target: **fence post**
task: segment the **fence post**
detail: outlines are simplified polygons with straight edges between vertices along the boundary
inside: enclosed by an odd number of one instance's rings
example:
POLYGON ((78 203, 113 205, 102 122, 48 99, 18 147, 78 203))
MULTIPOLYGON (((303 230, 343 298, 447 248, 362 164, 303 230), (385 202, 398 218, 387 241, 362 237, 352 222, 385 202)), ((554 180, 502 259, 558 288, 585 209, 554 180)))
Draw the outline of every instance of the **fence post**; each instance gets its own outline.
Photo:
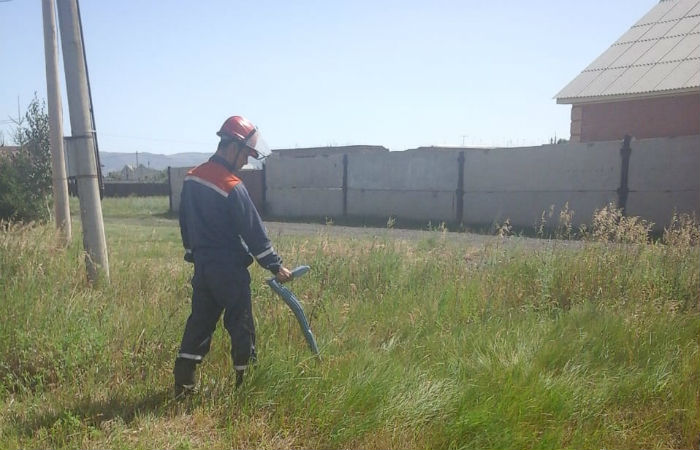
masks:
POLYGON ((266 163, 263 163, 262 168, 261 179, 262 177, 261 186, 262 194, 261 205, 262 209, 261 213, 264 218, 267 214, 267 206, 266 193, 267 189, 266 178, 266 163))
POLYGON ((343 153, 343 177, 342 181, 343 203, 343 217, 347 216, 347 205, 348 183, 348 175, 347 177, 348 169, 348 155, 343 153))
POLYGON ((459 226, 463 221, 463 214, 464 182, 464 168, 465 160, 464 151, 461 151, 458 158, 458 182, 456 192, 456 224, 459 226))
POLYGON ((172 212, 173 211, 172 206, 172 195, 171 174, 171 167, 169 166, 167 167, 168 187, 169 207, 169 211, 172 212))
POLYGON ((632 148, 630 147, 631 135, 625 135, 620 151, 621 159, 621 177, 620 186, 617 191, 618 197, 618 206, 621 210, 623 216, 626 215, 626 206, 629 192, 628 183, 629 165, 632 148))

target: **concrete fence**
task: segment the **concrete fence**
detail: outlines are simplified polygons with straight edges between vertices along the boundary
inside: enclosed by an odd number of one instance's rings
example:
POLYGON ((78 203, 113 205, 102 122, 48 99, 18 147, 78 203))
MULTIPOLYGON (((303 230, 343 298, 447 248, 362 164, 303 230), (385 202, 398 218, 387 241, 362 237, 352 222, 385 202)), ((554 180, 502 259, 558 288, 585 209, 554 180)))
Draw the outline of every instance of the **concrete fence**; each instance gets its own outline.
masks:
MULTIPOLYGON (((261 210, 271 217, 284 218, 358 217, 385 220, 390 217, 414 221, 474 225, 486 225, 509 219, 512 226, 533 227, 544 212, 554 205, 556 214, 565 204, 574 211, 573 224, 589 223, 595 210, 612 201, 625 209, 628 215, 637 215, 654 222, 660 228, 667 224, 674 211, 697 213, 700 209, 700 135, 685 137, 572 144, 545 145, 536 147, 483 149, 430 147, 391 153, 378 146, 375 151, 351 152, 334 151, 285 156, 282 151, 270 157, 260 178, 264 180, 261 210)), ((178 186, 172 185, 170 190, 179 198, 178 186)))

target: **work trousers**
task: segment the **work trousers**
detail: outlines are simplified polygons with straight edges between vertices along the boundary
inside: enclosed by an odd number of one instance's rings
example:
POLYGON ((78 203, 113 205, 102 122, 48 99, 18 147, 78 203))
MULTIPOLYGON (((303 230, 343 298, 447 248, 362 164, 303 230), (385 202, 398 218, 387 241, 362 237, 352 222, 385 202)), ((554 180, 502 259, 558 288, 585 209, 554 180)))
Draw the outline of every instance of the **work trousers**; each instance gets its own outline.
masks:
POLYGON ((194 275, 192 279, 193 290, 191 312, 186 324, 178 357, 198 363, 206 356, 210 349, 212 336, 222 312, 224 312, 224 326, 231 338, 231 353, 235 370, 242 370, 246 368, 251 357, 255 355, 255 332, 252 311, 250 285, 250 275, 246 266, 224 263, 220 261, 201 261, 196 258, 194 275))

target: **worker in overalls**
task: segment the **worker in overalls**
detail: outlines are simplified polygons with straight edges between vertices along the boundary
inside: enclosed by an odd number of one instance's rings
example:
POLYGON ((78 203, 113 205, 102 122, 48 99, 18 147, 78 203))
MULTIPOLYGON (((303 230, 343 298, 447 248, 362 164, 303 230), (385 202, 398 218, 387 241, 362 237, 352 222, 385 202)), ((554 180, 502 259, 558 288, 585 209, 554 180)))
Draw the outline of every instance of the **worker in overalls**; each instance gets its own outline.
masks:
POLYGON ((223 323, 231 338, 231 353, 236 374, 236 388, 242 383, 244 371, 255 356, 255 332, 251 304, 250 275, 247 267, 255 260, 263 267, 273 273, 280 282, 289 281, 291 274, 273 248, 259 215, 243 183, 235 174, 247 163, 249 157, 263 159, 270 153, 256 127, 244 117, 234 116, 227 119, 217 134, 220 138, 216 153, 205 163, 190 170, 186 175, 181 196, 179 220, 186 261, 194 263, 193 288, 191 314, 187 320, 180 348, 175 361, 174 372, 176 399, 195 389, 195 369, 209 351, 214 330, 223 311, 224 317, 223 323))

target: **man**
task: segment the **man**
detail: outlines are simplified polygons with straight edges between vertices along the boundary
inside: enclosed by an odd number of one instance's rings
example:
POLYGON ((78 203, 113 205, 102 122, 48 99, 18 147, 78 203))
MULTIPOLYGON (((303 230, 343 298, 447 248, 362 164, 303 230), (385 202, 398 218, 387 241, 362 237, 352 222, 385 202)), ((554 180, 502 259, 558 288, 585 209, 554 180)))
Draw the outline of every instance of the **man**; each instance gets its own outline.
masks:
POLYGON ((217 134, 221 138, 216 152, 207 162, 189 171, 186 175, 181 196, 180 213, 180 226, 186 261, 194 263, 192 310, 186 324, 179 352, 174 364, 175 396, 179 398, 195 389, 195 369, 209 351, 212 336, 219 318, 224 312, 224 326, 231 337, 231 353, 236 374, 236 388, 242 383, 244 372, 250 360, 255 358, 255 333, 251 304, 250 275, 247 268, 255 259, 261 266, 275 274, 279 282, 290 280, 291 272, 282 265, 282 261, 271 245, 260 217, 243 184, 235 174, 247 162, 249 155, 259 160, 269 155, 269 151, 256 127, 244 117, 234 116, 227 119, 217 134))

